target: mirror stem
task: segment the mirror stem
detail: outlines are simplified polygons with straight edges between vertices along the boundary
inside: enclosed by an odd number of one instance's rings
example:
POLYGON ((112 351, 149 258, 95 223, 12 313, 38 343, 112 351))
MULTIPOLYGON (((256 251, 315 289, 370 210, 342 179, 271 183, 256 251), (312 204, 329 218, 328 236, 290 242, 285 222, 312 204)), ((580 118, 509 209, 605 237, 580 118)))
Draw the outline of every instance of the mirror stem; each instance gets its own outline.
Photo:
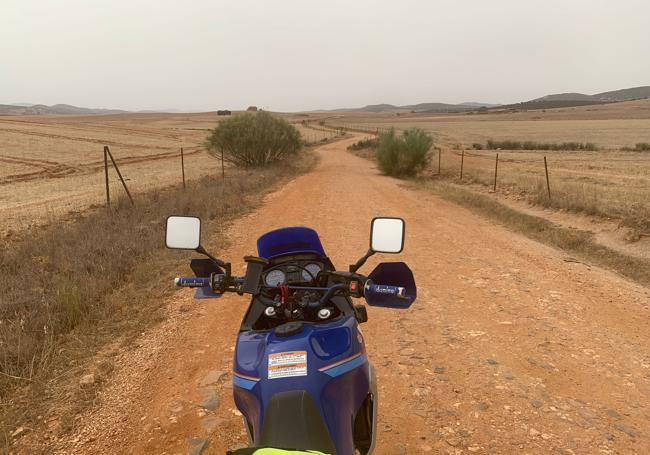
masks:
POLYGON ((349 266, 349 271, 353 273, 357 271, 358 269, 364 265, 368 258, 375 254, 375 250, 369 249, 364 256, 359 259, 355 264, 349 266))
POLYGON ((205 250, 205 248, 201 245, 198 246, 195 251, 206 256, 216 263, 219 267, 221 267, 225 270, 227 278, 231 276, 231 264, 223 261, 213 256, 205 250))

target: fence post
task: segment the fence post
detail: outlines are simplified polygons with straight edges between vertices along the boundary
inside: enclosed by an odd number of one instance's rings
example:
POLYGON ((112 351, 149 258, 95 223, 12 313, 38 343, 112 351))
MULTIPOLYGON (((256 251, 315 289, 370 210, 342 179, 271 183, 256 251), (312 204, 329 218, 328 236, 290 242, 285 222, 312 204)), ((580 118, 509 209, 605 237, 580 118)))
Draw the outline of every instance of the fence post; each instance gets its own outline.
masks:
POLYGON ((497 152, 496 156, 495 165, 494 180, 493 191, 496 192, 497 184, 498 165, 499 158, 499 154, 497 152))
POLYGON ((222 181, 225 182, 225 175, 224 158, 224 153, 222 148, 221 151, 221 163, 222 177, 222 181))
POLYGON ((441 159, 442 149, 440 148, 438 148, 438 175, 441 175, 441 159))
POLYGON ((181 161, 182 173, 182 177, 183 189, 187 188, 186 187, 185 175, 184 166, 184 153, 183 148, 182 146, 180 150, 181 154, 181 161))
POLYGON ((548 195, 548 198, 551 199, 551 194, 549 178, 547 162, 546 156, 544 156, 544 160, 546 179, 548 195))
POLYGON ((110 208, 110 190, 108 174, 108 158, 107 151, 108 147, 104 145, 104 158, 105 178, 106 198, 107 208, 110 208))
POLYGON ((464 150, 462 150, 461 159, 460 176, 461 181, 463 177, 464 155, 464 150))
POLYGON ((123 186, 132 205, 134 205, 134 201, 122 176, 118 166, 113 157, 107 145, 105 148, 106 152, 107 151, 110 158, 113 164, 123 186))

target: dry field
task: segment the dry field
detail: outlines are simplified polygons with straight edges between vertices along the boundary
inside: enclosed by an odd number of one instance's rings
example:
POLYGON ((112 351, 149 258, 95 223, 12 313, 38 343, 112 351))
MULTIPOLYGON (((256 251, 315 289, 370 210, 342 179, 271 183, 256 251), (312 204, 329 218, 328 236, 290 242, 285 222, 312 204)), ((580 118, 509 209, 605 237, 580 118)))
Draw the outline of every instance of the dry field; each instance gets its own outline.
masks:
MULTIPOLYGON (((442 150, 441 171, 449 176, 459 176, 461 153, 465 151, 463 179, 491 186, 493 181, 496 151, 472 150, 472 144, 495 140, 535 141, 540 143, 593 142, 599 147, 599 151, 499 151, 499 188, 507 193, 529 198, 538 203, 592 214, 620 218, 632 224, 645 225, 650 219, 650 152, 623 152, 622 147, 631 147, 640 142, 650 142, 650 99, 616 104, 513 113, 460 115, 386 114, 351 114, 328 120, 328 124, 381 128, 394 127, 399 130, 414 127, 421 128, 431 133, 437 146, 442 150), (548 201, 544 171, 543 156, 547 156, 551 183, 552 199, 548 201)), ((438 171, 438 154, 433 157, 431 173, 438 171)))
MULTIPOLYGON (((103 165, 103 145, 109 146, 130 188, 133 193, 181 182, 180 146, 186 151, 186 177, 193 179, 212 171, 218 164, 200 149, 209 128, 213 128, 218 120, 216 114, 129 114, 125 115, 86 116, 0 117, 0 216, 2 220, 0 231, 17 230, 65 214, 81 211, 94 204, 103 204, 105 196, 103 165)), ((110 172, 111 190, 113 197, 124 194, 116 174, 111 168, 110 172)))
POLYGON ((514 113, 464 114, 395 114, 391 113, 373 114, 354 113, 338 115, 327 120, 327 124, 358 126, 372 128, 387 128, 394 127, 399 130, 415 127, 423 129, 433 134, 437 143, 447 146, 469 147, 476 142, 484 143, 489 139, 546 142, 592 142, 602 148, 611 149, 634 146, 637 142, 650 142, 650 100, 637 101, 604 105, 530 111, 514 113))
MULTIPOLYGON (((103 145, 109 146, 137 202, 137 193, 154 188, 160 188, 181 183, 180 147, 184 147, 186 179, 195 179, 219 170, 220 163, 208 155, 202 146, 209 132, 222 118, 213 113, 195 114, 134 114, 87 116, 0 117, 0 234, 0 238, 11 230, 16 231, 105 203, 105 191, 103 169, 103 145)), ((123 197, 124 193, 116 173, 110 169, 111 198, 123 197)), ((307 128, 300 128, 308 140, 318 141, 332 134, 307 128)), ((287 118, 292 122, 302 121, 300 116, 287 118)))

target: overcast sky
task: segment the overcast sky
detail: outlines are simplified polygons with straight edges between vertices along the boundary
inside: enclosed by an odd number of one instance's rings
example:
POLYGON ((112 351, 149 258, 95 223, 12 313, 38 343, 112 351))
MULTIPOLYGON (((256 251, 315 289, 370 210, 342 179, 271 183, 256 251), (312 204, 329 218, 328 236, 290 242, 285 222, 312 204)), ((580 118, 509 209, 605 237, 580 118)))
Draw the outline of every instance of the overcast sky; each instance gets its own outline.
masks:
POLYGON ((240 109, 252 104, 272 110, 289 111, 359 106, 378 103, 407 104, 436 101, 454 103, 473 101, 496 103, 517 102, 556 92, 597 92, 650 84, 650 1, 646 0, 285 0, 0 0, 0 103, 26 102, 131 109, 240 109))

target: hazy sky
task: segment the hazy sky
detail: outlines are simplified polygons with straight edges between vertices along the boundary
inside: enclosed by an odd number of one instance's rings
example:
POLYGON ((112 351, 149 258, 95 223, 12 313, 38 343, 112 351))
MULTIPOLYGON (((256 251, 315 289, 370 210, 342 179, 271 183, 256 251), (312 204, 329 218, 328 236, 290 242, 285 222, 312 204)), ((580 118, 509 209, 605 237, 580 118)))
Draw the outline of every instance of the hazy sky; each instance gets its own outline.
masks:
POLYGON ((454 103, 468 101, 507 103, 531 99, 548 93, 575 91, 589 93, 650 84, 650 0, 373 0, 227 0, 0 0, 0 103, 27 102, 132 109, 238 109, 253 104, 272 110, 288 111, 359 106, 378 103, 406 104, 435 101, 454 103))

